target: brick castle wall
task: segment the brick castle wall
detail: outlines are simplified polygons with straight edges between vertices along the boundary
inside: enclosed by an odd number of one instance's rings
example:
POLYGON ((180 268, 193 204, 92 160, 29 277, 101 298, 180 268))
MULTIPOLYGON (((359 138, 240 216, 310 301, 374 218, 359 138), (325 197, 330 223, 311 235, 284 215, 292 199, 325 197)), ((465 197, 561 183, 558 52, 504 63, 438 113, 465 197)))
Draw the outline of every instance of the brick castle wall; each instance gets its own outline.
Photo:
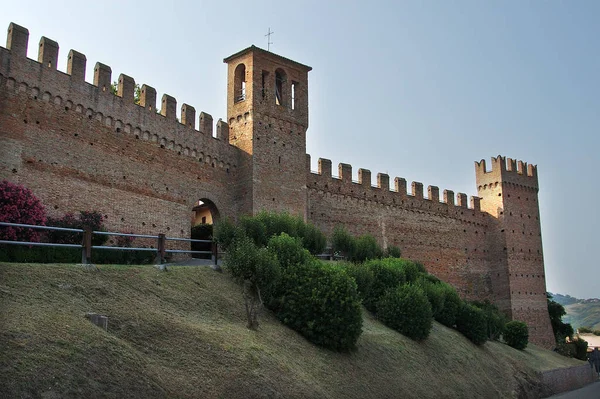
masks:
POLYGON ((197 117, 195 108, 185 103, 177 120, 177 100, 164 94, 157 113, 156 92, 150 85, 142 85, 139 105, 134 103, 135 79, 120 74, 116 96, 111 92, 112 68, 97 62, 92 84, 85 82, 86 56, 71 49, 66 73, 56 70, 59 44, 45 37, 40 41, 38 62, 27 58, 28 31, 11 23, 6 48, 0 48, 0 178, 27 185, 43 201, 52 217, 82 210, 98 210, 107 217, 106 226, 112 230, 189 237, 193 208, 201 198, 215 204, 221 217, 232 218, 265 210, 282 210, 301 215, 329 234, 336 225, 343 225, 355 234, 371 233, 383 246, 394 245, 401 248, 405 257, 423 262, 430 272, 455 286, 463 298, 492 300, 514 318, 528 322, 532 341, 550 348, 554 344, 545 300, 545 281, 537 193, 537 169, 502 157, 492 158, 492 169, 487 172, 484 161, 475 164, 479 197, 468 197, 464 194, 429 186, 425 196, 422 183, 413 182, 409 194, 405 179, 395 177, 392 188, 387 174, 377 174, 375 187, 369 170, 359 169, 359 182, 352 182, 352 166, 340 163, 337 178, 332 175, 331 161, 320 158, 318 174, 310 172, 310 158, 306 153, 306 131, 308 127, 308 73, 312 68, 252 46, 223 60, 228 64, 228 122, 219 120, 214 126, 212 115, 202 112, 197 117))

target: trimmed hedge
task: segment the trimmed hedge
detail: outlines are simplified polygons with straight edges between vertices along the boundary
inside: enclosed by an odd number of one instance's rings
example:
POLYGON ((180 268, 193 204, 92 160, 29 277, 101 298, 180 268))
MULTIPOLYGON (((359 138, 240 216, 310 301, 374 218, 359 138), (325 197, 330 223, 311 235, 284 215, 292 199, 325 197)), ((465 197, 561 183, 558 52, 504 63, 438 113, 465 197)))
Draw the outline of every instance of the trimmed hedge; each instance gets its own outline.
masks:
POLYGON ((511 321, 505 324, 503 336, 505 342, 510 346, 516 349, 522 350, 526 348, 528 343, 528 328, 525 322, 518 321, 511 321))
MULTIPOLYGON (((377 310, 377 302, 389 289, 393 289, 407 282, 402 260, 390 258, 381 260, 373 260, 366 262, 363 266, 369 269, 373 275, 373 283, 368 287, 368 291, 362 291, 361 294, 364 299, 363 304, 368 310, 375 313, 377 310)), ((367 287, 360 287, 363 289, 367 289, 367 287)))
POLYGON ((456 329, 476 345, 481 345, 487 341, 487 329, 485 313, 480 309, 468 303, 463 303, 459 310, 456 320, 456 329))
POLYGON ((443 307, 441 311, 435 315, 435 319, 442 324, 450 328, 454 328, 456 324, 456 320, 460 310, 462 303, 462 301, 456 291, 453 287, 446 283, 441 283, 442 290, 444 297, 444 302, 443 307))
POLYGON ((362 331, 362 312, 355 282, 348 276, 342 268, 315 260, 309 263, 300 264, 285 270, 282 277, 281 286, 282 296, 276 299, 276 315, 282 322, 299 332, 313 343, 335 350, 343 351, 353 349, 362 331))
POLYGON ((431 305, 424 291, 419 286, 407 284, 400 286, 393 290, 388 290, 377 303, 377 318, 390 327, 410 338, 419 341, 427 338, 431 330, 433 321, 431 305))

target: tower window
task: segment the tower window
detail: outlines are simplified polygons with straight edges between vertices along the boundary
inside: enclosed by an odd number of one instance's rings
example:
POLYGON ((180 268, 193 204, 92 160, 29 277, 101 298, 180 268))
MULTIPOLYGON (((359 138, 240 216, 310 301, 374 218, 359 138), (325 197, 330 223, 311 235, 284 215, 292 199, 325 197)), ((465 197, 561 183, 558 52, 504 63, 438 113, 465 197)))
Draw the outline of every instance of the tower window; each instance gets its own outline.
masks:
POLYGON ((262 82, 261 89, 262 99, 264 100, 267 96, 266 82, 268 79, 268 74, 270 74, 266 71, 262 71, 262 82))
POLYGON ((293 111, 296 107, 296 91, 298 84, 298 82, 292 81, 291 90, 291 107, 293 111))
POLYGON ((240 64, 235 68, 234 79, 234 101, 235 103, 246 100, 246 69, 244 64, 240 64))
POLYGON ((279 69, 275 72, 275 100, 277 105, 284 105, 284 89, 285 77, 285 73, 283 70, 279 69))

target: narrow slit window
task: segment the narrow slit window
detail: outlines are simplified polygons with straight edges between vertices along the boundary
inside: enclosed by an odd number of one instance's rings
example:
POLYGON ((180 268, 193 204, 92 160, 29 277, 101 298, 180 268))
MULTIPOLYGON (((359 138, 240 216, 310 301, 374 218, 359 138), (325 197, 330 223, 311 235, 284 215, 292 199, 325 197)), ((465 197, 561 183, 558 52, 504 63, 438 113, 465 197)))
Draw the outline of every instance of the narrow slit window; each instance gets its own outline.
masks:
POLYGON ((285 74, 286 73, 281 70, 277 70, 275 73, 275 99, 276 105, 284 105, 284 90, 285 74))
POLYGON ((240 64, 235 68, 234 79, 234 102, 238 102, 246 100, 246 80, 245 82, 246 74, 246 69, 244 64, 240 64))
POLYGON ((291 89, 291 107, 293 111, 296 107, 296 91, 298 83, 296 82, 292 82, 291 89))
POLYGON ((262 81, 261 92, 263 101, 267 96, 267 92, 266 83, 268 79, 268 72, 266 71, 262 71, 262 81))

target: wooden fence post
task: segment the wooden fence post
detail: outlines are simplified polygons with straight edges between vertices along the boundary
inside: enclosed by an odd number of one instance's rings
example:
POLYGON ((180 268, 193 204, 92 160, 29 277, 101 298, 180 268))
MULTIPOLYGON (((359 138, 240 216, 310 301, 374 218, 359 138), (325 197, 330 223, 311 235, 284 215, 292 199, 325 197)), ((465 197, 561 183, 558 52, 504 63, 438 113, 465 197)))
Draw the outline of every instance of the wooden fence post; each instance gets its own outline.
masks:
POLYGON ((165 234, 160 233, 159 235, 158 233, 157 254, 155 260, 155 264, 159 265, 163 263, 165 258, 165 242, 166 244, 165 234))
POLYGON ((92 240, 92 229, 89 227, 85 227, 84 229, 82 245, 82 264, 90 264, 91 260, 92 240))

